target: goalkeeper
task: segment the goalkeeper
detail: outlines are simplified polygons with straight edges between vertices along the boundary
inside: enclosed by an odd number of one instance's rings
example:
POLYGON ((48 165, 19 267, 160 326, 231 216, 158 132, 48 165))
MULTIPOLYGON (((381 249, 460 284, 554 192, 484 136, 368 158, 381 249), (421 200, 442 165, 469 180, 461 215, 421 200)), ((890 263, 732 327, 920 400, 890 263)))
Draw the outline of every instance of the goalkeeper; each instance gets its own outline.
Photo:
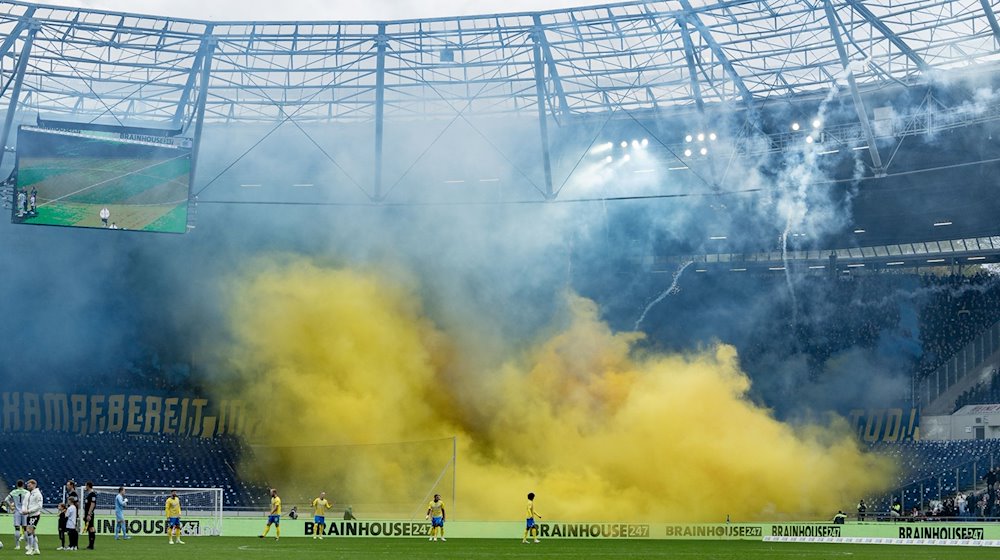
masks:
POLYGON ((124 514, 124 509, 128 502, 127 498, 125 496, 125 487, 119 487, 117 496, 115 498, 115 514, 116 518, 115 531, 115 540, 119 540, 119 534, 121 535, 121 539, 125 540, 130 539, 127 533, 127 526, 124 514))

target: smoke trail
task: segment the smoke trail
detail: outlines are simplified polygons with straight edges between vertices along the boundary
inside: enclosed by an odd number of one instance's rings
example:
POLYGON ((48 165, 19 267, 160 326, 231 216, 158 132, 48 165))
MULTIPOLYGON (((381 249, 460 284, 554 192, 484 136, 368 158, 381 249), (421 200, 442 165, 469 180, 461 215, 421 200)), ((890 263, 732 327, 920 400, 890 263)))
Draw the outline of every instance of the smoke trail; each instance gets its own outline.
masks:
MULTIPOLYGON (((442 330, 427 318, 414 288, 377 272, 331 268, 303 258, 254 263, 252 274, 234 279, 230 286, 232 345, 224 348, 223 365, 235 374, 217 389, 223 396, 257 402, 259 444, 270 446, 271 456, 241 469, 303 496, 324 488, 340 503, 362 498, 373 504, 421 498, 450 454, 430 446, 401 447, 392 453, 355 452, 369 443, 458 437, 458 509, 466 519, 513 519, 527 490, 537 492, 551 520, 721 520, 728 512, 735 519, 826 516, 844 503, 889 484, 891 465, 861 452, 847 426, 793 428, 748 399, 749 379, 739 370, 734 349, 723 344, 694 355, 659 355, 637 350, 642 334, 612 332, 591 301, 569 295, 546 335, 526 346, 510 346, 504 359, 481 371, 464 368, 481 344, 442 330), (333 452, 290 445, 356 444, 333 452)), ((469 313, 468 324, 484 321, 483 314, 469 313)))
MULTIPOLYGON (((785 281, 789 292, 792 309, 792 325, 798 324, 798 303, 788 257, 788 240, 793 228, 801 226, 806 223, 806 216, 810 209, 809 186, 814 182, 814 174, 821 173, 816 157, 816 147, 820 145, 819 139, 810 134, 800 153, 793 153, 799 160, 789 162, 786 179, 793 185, 789 197, 788 203, 778 206, 779 210, 784 210, 785 223, 780 240, 785 281)), ((836 80, 818 107, 815 120, 821 128, 826 119, 828 106, 837 97, 838 87, 836 80)), ((854 181, 861 180, 857 176, 854 181)))
POLYGON ((783 271, 791 302, 792 314, 792 324, 795 325, 798 323, 798 304, 795 291, 788 259, 788 237, 791 231, 791 217, 787 221, 781 237, 782 253, 783 271))
POLYGON ((685 269, 693 263, 693 261, 686 261, 674 272, 671 285, 668 289, 664 291, 656 298, 647 305, 635 323, 634 329, 638 331, 648 312, 656 305, 669 295, 675 294, 679 291, 678 282, 685 269))

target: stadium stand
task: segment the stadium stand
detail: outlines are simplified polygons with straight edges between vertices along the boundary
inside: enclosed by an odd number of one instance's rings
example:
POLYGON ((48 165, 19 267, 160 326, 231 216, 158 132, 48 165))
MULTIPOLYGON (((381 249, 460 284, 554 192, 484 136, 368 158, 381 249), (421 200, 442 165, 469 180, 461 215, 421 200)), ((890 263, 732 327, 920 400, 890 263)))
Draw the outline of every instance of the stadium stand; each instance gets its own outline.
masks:
MULTIPOLYGON (((943 503, 960 492, 967 492, 969 504, 975 503, 988 492, 984 482, 988 472, 1000 465, 1000 440, 964 440, 960 441, 912 441, 872 444, 871 450, 876 453, 894 458, 902 468, 897 489, 889 494, 869 500, 873 511, 888 512, 893 499, 900 499, 905 511, 911 511, 915 506, 922 512, 931 511, 934 501, 943 503)), ((991 517, 1000 517, 1000 508, 995 503, 994 494, 994 505, 979 514, 970 506, 968 516, 991 517)))
POLYGON ((995 367, 991 372, 989 380, 976 386, 962 394, 956 401, 954 408, 955 412, 967 405, 982 404, 995 404, 1000 403, 1000 377, 997 376, 997 370, 995 367))
POLYGON ((68 479, 74 479, 82 485, 82 477, 92 480, 98 485, 114 485, 157 487, 219 487, 224 489, 224 507, 244 507, 256 502, 267 493, 262 488, 242 482, 236 475, 237 464, 250 450, 236 438, 220 437, 212 439, 158 435, 99 434, 81 435, 55 433, 33 433, 29 434, 7 434, 0 443, 0 478, 9 486, 17 479, 34 478, 38 480, 47 505, 58 503, 63 495, 62 486, 68 479))
POLYGON ((921 310, 921 339, 923 354, 919 371, 924 376, 935 369, 985 329, 1000 319, 1000 285, 992 275, 980 273, 972 276, 922 277, 922 284, 929 292, 928 302, 921 310))

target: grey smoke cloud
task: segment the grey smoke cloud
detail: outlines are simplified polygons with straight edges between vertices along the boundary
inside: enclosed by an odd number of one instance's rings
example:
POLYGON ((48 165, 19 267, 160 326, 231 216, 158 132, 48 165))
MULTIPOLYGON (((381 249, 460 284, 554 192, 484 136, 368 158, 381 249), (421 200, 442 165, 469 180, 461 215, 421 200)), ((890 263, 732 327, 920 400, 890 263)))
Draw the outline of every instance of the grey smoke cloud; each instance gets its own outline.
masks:
MULTIPOLYGON (((796 277, 791 285, 775 280, 737 294, 696 291, 709 282, 689 269, 678 277, 650 278, 642 263, 651 255, 714 250, 711 234, 728 234, 726 242, 757 250, 782 248, 782 232, 802 233, 812 243, 850 223, 850 193, 830 189, 823 180, 858 170, 860 151, 835 160, 818 157, 815 144, 754 158, 684 159, 689 170, 668 170, 678 159, 660 146, 680 141, 677 131, 705 130, 706 123, 693 116, 689 120, 656 118, 641 133, 633 121, 616 121, 597 139, 598 127, 553 130, 557 187, 582 158, 559 200, 585 199, 589 201, 542 203, 538 132, 534 120, 478 119, 445 129, 443 122, 388 123, 384 179, 385 205, 370 204, 374 171, 371 124, 302 125, 312 138, 288 124, 252 150, 268 126, 208 125, 195 190, 201 190, 193 232, 181 237, 0 225, 0 237, 16 254, 0 262, 0 274, 9 290, 0 301, 0 333, 10 348, 0 358, 0 369, 10 379, 40 378, 75 387, 97 377, 123 379, 146 372, 155 383, 196 383, 213 374, 212 349, 226 346, 222 303, 228 277, 250 266, 257 255, 290 252, 312 255, 335 266, 376 267, 415 287, 433 320, 458 339, 479 341, 467 358, 470 372, 493 362, 551 327, 569 288, 599 301, 608 320, 619 330, 632 330, 644 309, 648 348, 685 352, 719 341, 742 346, 753 329, 803 289, 796 277), (649 135, 648 161, 635 161, 603 176, 593 171, 594 160, 583 153, 591 144, 649 135), (700 195, 695 197, 612 202, 603 197, 664 193, 700 195), (675 282, 680 291, 649 306, 675 282), (721 192, 753 188, 759 193, 715 196, 721 192), (655 172, 634 174, 640 163, 655 172), (692 302, 685 293, 703 294, 692 302)), ((907 360, 912 359, 912 336, 888 328, 874 347, 841 349, 824 364, 820 378, 801 352, 759 357, 754 378, 758 398, 790 416, 804 409, 842 408, 846 401, 875 401, 900 394, 907 360), (874 370, 879 375, 869 391, 860 389, 874 370)), ((826 106, 825 120, 848 118, 853 107, 838 97, 826 106)), ((733 141, 739 123, 717 118, 718 145, 733 141)), ((799 298, 805 303, 822 301, 827 288, 820 285, 799 298)), ((806 121, 817 109, 794 107, 786 118, 806 121)), ((813 305, 804 316, 820 321, 824 309, 813 305)))

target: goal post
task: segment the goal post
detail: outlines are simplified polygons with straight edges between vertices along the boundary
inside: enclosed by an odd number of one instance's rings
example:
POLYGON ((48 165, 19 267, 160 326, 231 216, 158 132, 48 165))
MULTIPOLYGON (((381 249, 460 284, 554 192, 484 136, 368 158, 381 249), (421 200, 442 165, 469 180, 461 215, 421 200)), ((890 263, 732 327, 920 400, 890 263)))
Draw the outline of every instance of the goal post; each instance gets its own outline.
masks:
MULTIPOLYGON (((223 488, 149 487, 125 486, 125 497, 127 501, 124 511, 128 532, 132 534, 160 534, 164 533, 154 521, 165 520, 165 501, 175 489, 181 502, 182 516, 182 534, 186 536, 208 535, 217 536, 222 534, 223 488)), ((115 499, 118 494, 119 486, 94 486, 97 496, 97 514, 100 533, 113 533, 115 520, 115 499)), ((82 506, 82 500, 85 496, 85 488, 78 487, 82 506)))

